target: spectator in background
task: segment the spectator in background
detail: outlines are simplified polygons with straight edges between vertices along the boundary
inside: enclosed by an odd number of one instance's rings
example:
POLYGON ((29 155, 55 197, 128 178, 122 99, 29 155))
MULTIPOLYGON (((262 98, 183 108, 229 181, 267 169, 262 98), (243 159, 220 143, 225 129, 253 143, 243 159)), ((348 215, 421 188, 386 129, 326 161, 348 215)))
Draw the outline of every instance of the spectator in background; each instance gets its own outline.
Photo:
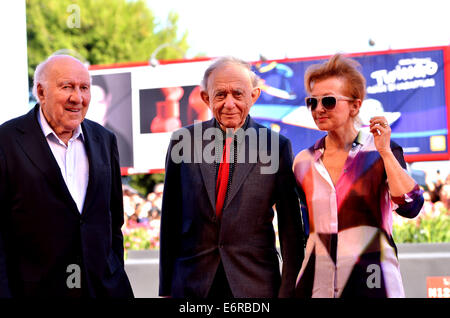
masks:
POLYGON ((127 218, 127 219, 132 216, 135 212, 136 208, 136 204, 133 200, 132 197, 136 191, 128 186, 124 185, 123 188, 123 198, 124 212, 127 218))
POLYGON ((425 196, 426 202, 429 202, 425 211, 428 211, 427 216, 434 216, 438 215, 444 211, 448 211, 450 208, 450 173, 444 178, 438 169, 434 174, 428 173, 426 175, 426 189, 425 196))
MULTIPOLYGON (((426 184, 423 195, 424 199, 424 203, 418 218, 417 219, 417 224, 419 225, 422 218, 434 218, 446 213, 449 214, 450 212, 450 174, 444 179, 440 177, 438 173, 434 174, 434 179, 432 174, 426 173, 426 184), (440 190, 438 194, 436 194, 436 182, 440 190), (435 201, 433 203, 432 197, 435 201), (426 189, 431 189, 431 191, 426 189)), ((404 218, 398 217, 394 217, 394 223, 401 224, 405 222, 404 218)))
POLYGON ((150 221, 151 217, 151 212, 149 212, 153 209, 153 205, 150 201, 143 199, 143 202, 138 205, 137 212, 136 212, 138 216, 140 224, 141 223, 147 223, 150 221))
POLYGON ((437 170, 435 175, 434 176, 427 174, 426 180, 427 190, 429 193, 431 202, 435 203, 439 201, 440 201, 440 192, 442 187, 444 183, 444 180, 443 180, 439 170, 437 170))
POLYGON ((126 223, 128 227, 135 227, 139 224, 147 220, 148 215, 145 210, 147 208, 146 204, 149 203, 141 197, 136 190, 127 185, 123 185, 123 191, 124 213, 127 221, 126 223))
POLYGON ((447 213, 450 209, 450 184, 446 184, 448 183, 442 185, 439 194, 439 201, 435 203, 436 207, 439 211, 446 210, 447 210, 447 213))
POLYGON ((445 184, 442 190, 441 197, 442 195, 444 205, 448 212, 450 212, 450 184, 445 184))
POLYGON ((150 223, 149 223, 151 227, 159 229, 160 228, 160 224, 161 218, 159 209, 155 207, 154 206, 150 212, 150 223))
POLYGON ((159 183, 154 186, 154 191, 153 191, 155 195, 152 200, 151 203, 152 201, 153 206, 157 208, 160 213, 162 209, 162 197, 164 188, 164 184, 163 183, 159 183))
POLYGON ((442 202, 444 207, 447 211, 449 214, 450 210, 450 174, 448 174, 443 183, 443 185, 440 192, 440 196, 441 202, 442 202))
POLYGON ((433 201, 432 203, 431 198, 429 191, 424 191, 423 195, 424 199, 424 204, 423 206, 420 214, 423 216, 425 215, 430 216, 434 216, 435 213, 433 201))
POLYGON ((136 190, 127 185, 123 185, 123 197, 125 217, 127 220, 128 227, 134 227, 151 226, 155 225, 159 222, 161 210, 160 211, 162 193, 164 185, 162 182, 154 186, 154 191, 147 194, 146 198, 142 198, 136 190), (155 220, 157 222, 151 222, 155 220))

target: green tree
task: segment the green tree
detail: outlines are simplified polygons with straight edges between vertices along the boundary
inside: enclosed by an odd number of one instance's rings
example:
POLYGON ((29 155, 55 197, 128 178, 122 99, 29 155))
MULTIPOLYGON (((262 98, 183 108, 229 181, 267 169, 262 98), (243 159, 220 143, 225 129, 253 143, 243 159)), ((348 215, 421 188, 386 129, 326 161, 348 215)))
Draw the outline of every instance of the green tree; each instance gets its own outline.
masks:
POLYGON ((35 67, 46 58, 57 51, 63 50, 74 51, 83 57, 91 64, 105 64, 142 61, 147 61, 155 50, 162 44, 167 45, 158 52, 157 59, 181 59, 188 48, 186 32, 180 36, 177 27, 178 16, 175 12, 170 13, 165 24, 158 23, 153 14, 144 1, 108 0, 26 0, 28 55, 29 78, 32 79, 35 67))
POLYGON ((159 183, 164 183, 164 176, 163 172, 158 174, 141 174, 131 175, 125 178, 124 183, 128 183, 132 187, 138 191, 141 196, 145 197, 149 193, 153 191, 155 185, 159 183))

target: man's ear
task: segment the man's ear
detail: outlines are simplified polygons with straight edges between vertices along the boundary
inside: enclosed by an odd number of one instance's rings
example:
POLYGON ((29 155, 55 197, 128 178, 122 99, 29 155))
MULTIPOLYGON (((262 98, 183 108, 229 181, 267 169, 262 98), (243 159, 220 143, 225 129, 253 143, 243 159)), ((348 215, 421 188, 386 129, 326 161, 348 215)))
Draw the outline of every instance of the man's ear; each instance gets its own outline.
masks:
POLYGON ((261 89, 258 87, 254 87, 256 88, 253 88, 251 95, 253 104, 257 101, 261 93, 261 89))
POLYGON ((201 98, 208 106, 209 107, 210 105, 209 96, 207 92, 202 90, 200 93, 201 98))
POLYGON ((36 89, 38 100, 38 102, 40 102, 44 100, 45 99, 45 95, 44 88, 41 83, 38 83, 36 89))

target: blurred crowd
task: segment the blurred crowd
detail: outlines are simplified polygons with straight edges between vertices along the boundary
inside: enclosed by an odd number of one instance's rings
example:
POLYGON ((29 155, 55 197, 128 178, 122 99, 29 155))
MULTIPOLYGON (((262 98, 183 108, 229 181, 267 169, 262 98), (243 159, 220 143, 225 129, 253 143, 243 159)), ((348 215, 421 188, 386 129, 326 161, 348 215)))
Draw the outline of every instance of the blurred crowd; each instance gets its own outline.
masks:
MULTIPOLYGON (((132 232, 137 229, 145 229, 149 234, 151 240, 156 242, 154 246, 158 246, 161 215, 162 199, 164 184, 160 183, 155 185, 153 191, 149 193, 144 197, 131 187, 123 184, 124 221, 125 220, 123 228, 124 234, 132 232)), ((421 212, 416 219, 419 225, 421 218, 433 218, 443 214, 450 216, 450 173, 445 177, 441 175, 439 171, 433 174, 427 175, 425 179, 425 184, 421 186, 424 191, 424 204, 421 212)), ((393 212, 393 222, 400 225, 408 220, 393 212)), ((274 220, 275 232, 277 229, 277 220, 275 215, 274 220)))
POLYGON ((449 213, 450 209, 450 173, 445 177, 441 175, 439 169, 434 176, 426 176, 426 186, 422 188, 424 188, 424 205, 422 209, 422 214, 432 217, 440 214, 441 213, 449 213))
MULTIPOLYGON (((421 211, 415 219, 417 226, 419 225, 422 219, 430 219, 445 215, 450 218, 450 174, 443 176, 438 169, 435 173, 431 173, 425 174, 425 179, 424 184, 420 186, 424 191, 424 203, 421 211)), ((393 223, 400 225, 409 221, 395 213, 393 215, 393 223)))
POLYGON ((131 229, 129 228, 143 227, 157 229, 159 229, 161 216, 162 196, 164 185, 161 183, 155 185, 152 192, 148 193, 146 197, 141 196, 135 189, 127 185, 123 185, 124 222, 124 228, 131 229))

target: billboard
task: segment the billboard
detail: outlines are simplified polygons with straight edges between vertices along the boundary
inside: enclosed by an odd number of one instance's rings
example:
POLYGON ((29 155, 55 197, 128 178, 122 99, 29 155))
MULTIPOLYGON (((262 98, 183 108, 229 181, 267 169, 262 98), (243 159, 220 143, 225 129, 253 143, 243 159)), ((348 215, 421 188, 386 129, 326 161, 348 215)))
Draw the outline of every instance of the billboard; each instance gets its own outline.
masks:
POLYGON ((133 137, 132 126, 131 73, 126 71, 125 73, 102 74, 92 75, 91 92, 91 102, 86 117, 101 124, 106 128, 112 131, 115 135, 117 139, 118 148, 120 156, 120 167, 132 167, 134 163, 133 156, 133 137))
POLYGON ((96 65, 90 66, 90 72, 93 80, 91 92, 92 96, 90 108, 87 113, 87 117, 100 123, 114 132, 117 137, 121 135, 125 138, 118 138, 118 144, 122 174, 163 172, 164 168, 165 157, 171 134, 173 130, 192 123, 196 120, 205 120, 211 118, 211 113, 200 97, 200 91, 199 84, 205 70, 212 61, 203 58, 189 61, 185 60, 163 65, 151 66, 147 63, 129 63, 110 65, 96 65), (110 97, 105 100, 104 95, 97 87, 102 77, 111 87, 109 91, 110 97))
MULTIPOLYGON (((391 138, 403 147, 407 160, 411 161, 426 160, 440 160, 449 158, 448 139, 448 111, 446 93, 445 62, 444 49, 419 49, 350 55, 362 65, 361 71, 366 79, 367 93, 359 114, 363 124, 363 129, 367 129, 371 116, 384 115, 392 128, 391 138)), ((303 80, 304 73, 310 65, 324 62, 328 57, 313 59, 260 62, 254 63, 254 70, 262 80, 261 86, 263 93, 251 110, 250 114, 266 125, 276 129, 291 139, 294 153, 310 146, 325 133, 318 130, 304 102, 306 95, 303 80)))
MULTIPOLYGON (((450 86, 450 46, 349 54, 361 64, 361 71, 366 79, 367 94, 360 111, 363 129, 367 129, 370 116, 385 115, 392 128, 391 138, 403 147, 406 161, 445 160, 450 158, 448 143, 450 86)), ((127 74, 130 84, 117 84, 111 93, 123 96, 116 99, 123 104, 114 108, 121 120, 116 120, 116 131, 127 131, 132 150, 131 157, 125 149, 119 149, 120 155, 131 159, 121 160, 122 173, 160 172, 164 169, 165 156, 171 133, 175 129, 192 123, 196 120, 208 120, 212 114, 201 99, 199 85, 205 70, 212 63, 210 59, 163 62, 154 68, 147 63, 90 67, 93 78, 100 75, 104 76, 111 82, 119 81, 119 74, 127 74), (130 94, 120 93, 125 88, 130 94)), ((324 62, 330 56, 253 62, 252 68, 260 78, 261 96, 249 112, 256 121, 281 133, 291 140, 294 154, 310 146, 326 133, 318 130, 304 102, 306 95, 303 81, 304 73, 310 65, 324 62)))

